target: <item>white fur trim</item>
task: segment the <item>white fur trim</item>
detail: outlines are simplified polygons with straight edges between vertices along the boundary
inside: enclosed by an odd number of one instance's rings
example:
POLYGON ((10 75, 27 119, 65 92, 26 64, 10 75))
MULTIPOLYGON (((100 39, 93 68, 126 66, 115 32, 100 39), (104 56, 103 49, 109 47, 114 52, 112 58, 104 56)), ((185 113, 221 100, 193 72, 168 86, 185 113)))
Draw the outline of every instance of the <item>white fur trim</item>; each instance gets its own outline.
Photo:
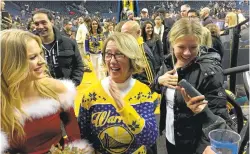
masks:
MULTIPOLYGON (((25 102, 22 107, 23 111, 27 114, 27 116, 33 119, 38 119, 42 117, 48 116, 54 114, 59 111, 60 107, 60 103, 57 101, 53 99, 42 99, 42 98, 40 99, 35 101, 35 103, 29 103, 25 104, 25 102)), ((22 120, 24 120, 26 119, 24 116, 22 120)), ((21 123, 24 123, 24 121, 21 121, 21 123)))
POLYGON ((9 145, 8 146, 8 141, 7 136, 4 132, 0 131, 0 154, 3 154, 4 151, 7 150, 7 149, 9 145))
POLYGON ((76 148, 83 150, 84 152, 84 154, 92 154, 94 152, 94 148, 93 150, 91 143, 90 145, 87 140, 77 140, 73 142, 72 142, 65 146, 69 146, 70 148, 74 147, 78 147, 76 148))
POLYGON ((63 83, 67 90, 63 93, 58 95, 60 102, 60 104, 57 100, 53 99, 49 99, 43 98, 42 97, 30 102, 29 101, 24 103, 23 104, 22 108, 23 110, 27 115, 27 117, 22 117, 21 119, 21 123, 24 124, 25 120, 28 116, 29 117, 32 119, 37 119, 54 114, 59 111, 60 108, 63 108, 64 110, 74 107, 74 99, 76 95, 76 89, 74 83, 70 80, 59 80, 63 83))
POLYGON ((59 95, 59 98, 62 105, 62 108, 66 110, 67 109, 72 108, 70 107, 74 107, 74 100, 77 92, 76 89, 75 84, 70 80, 60 80, 65 86, 67 89, 67 91, 66 92, 59 95))

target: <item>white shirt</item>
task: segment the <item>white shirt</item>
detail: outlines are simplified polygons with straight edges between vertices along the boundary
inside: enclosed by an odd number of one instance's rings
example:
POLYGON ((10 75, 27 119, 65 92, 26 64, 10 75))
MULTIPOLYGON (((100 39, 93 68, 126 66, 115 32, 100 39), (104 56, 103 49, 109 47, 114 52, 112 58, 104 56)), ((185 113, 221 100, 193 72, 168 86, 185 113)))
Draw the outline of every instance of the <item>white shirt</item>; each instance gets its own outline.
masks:
MULTIPOLYGON (((124 83, 116 83, 122 97, 125 97, 127 93, 131 90, 134 85, 136 80, 131 77, 133 76, 129 77, 124 83)), ((105 91, 105 92, 111 96, 111 95, 109 91, 109 82, 110 78, 109 80, 110 77, 108 77, 104 78, 102 81, 101 79, 101 84, 105 91)))
MULTIPOLYGON (((167 112, 166 117, 166 137, 169 142, 174 145, 175 145, 174 127, 174 108, 173 110, 174 104, 174 96, 176 89, 168 88, 167 87, 166 94, 166 105, 167 103, 166 107, 167 111, 165 112, 167 112)), ((177 71, 176 73, 173 75, 177 75, 177 71)))
POLYGON ((158 28, 155 26, 154 27, 154 32, 159 35, 161 42, 162 40, 162 39, 164 31, 164 25, 160 25, 162 26, 158 28))
POLYGON ((83 24, 81 24, 78 28, 76 35, 76 39, 77 43, 81 44, 85 44, 86 35, 88 34, 88 30, 84 22, 83 24))
POLYGON ((174 145, 175 145, 174 128, 174 112, 173 108, 174 104, 174 99, 175 89, 169 88, 167 88, 166 93, 166 105, 167 103, 166 107, 167 111, 165 112, 167 112, 166 117, 166 137, 168 141, 174 145))

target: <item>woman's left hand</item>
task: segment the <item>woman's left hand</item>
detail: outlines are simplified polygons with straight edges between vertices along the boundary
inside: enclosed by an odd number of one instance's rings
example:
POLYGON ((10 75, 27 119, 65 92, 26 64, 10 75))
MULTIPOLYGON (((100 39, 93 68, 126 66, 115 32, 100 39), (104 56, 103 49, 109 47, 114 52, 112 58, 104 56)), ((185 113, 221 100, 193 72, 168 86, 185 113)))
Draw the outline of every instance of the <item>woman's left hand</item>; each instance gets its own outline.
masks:
POLYGON ((116 103, 118 108, 121 109, 123 108, 124 104, 124 103, 121 96, 120 92, 115 82, 111 79, 109 81, 109 91, 111 95, 114 99, 116 103))
POLYGON ((198 96, 191 98, 186 92, 184 88, 178 87, 177 86, 177 91, 178 89, 181 93, 183 97, 185 102, 186 102, 188 108, 192 110, 192 112, 196 114, 201 112, 206 106, 207 105, 207 101, 205 100, 203 99, 205 99, 204 95, 198 96))

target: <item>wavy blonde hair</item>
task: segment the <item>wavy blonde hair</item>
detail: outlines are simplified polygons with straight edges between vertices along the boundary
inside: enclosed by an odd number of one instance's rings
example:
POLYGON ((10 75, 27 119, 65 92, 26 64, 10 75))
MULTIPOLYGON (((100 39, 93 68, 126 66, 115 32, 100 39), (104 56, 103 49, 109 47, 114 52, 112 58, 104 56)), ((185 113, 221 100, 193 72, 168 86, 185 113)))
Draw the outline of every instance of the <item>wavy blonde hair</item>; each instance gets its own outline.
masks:
POLYGON ((204 27, 202 27, 202 36, 201 45, 206 46, 211 48, 212 46, 212 37, 211 33, 208 28, 204 27))
POLYGON ((115 32, 114 34, 113 34, 109 37, 106 40, 103 47, 103 61, 105 64, 105 54, 107 43, 110 41, 114 41, 118 50, 123 54, 130 59, 131 69, 133 74, 140 73, 141 73, 146 66, 146 65, 143 59, 143 55, 138 44, 136 39, 131 35, 126 33, 115 32))
POLYGON ((228 27, 233 27, 237 25, 238 23, 238 19, 237 14, 233 12, 229 12, 228 14, 227 12, 226 18, 230 18, 228 20, 228 27))
MULTIPOLYGON (((41 41, 39 37, 29 32, 21 30, 15 29, 5 30, 0 32, 1 36, 1 130, 5 132, 11 139, 12 144, 16 145, 24 140, 25 133, 23 129, 23 125, 20 121, 21 117, 26 115, 22 110, 22 105, 23 97, 21 93, 22 89, 20 89, 20 83, 26 80, 29 74, 29 66, 27 52, 27 42, 34 40, 41 46, 41 41)), ((51 86, 48 86, 48 83, 42 82, 39 79, 34 81, 35 88, 39 93, 40 96, 51 98, 58 100, 57 94, 53 91, 51 86)))

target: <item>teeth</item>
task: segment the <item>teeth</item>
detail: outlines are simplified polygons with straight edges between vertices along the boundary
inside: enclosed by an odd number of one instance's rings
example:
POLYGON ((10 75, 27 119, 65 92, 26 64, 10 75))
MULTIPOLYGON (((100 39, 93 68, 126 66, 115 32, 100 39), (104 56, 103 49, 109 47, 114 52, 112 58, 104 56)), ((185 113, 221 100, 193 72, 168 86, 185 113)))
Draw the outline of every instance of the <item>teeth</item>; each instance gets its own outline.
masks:
POLYGON ((111 68, 111 70, 115 71, 119 71, 121 69, 119 68, 111 68))

